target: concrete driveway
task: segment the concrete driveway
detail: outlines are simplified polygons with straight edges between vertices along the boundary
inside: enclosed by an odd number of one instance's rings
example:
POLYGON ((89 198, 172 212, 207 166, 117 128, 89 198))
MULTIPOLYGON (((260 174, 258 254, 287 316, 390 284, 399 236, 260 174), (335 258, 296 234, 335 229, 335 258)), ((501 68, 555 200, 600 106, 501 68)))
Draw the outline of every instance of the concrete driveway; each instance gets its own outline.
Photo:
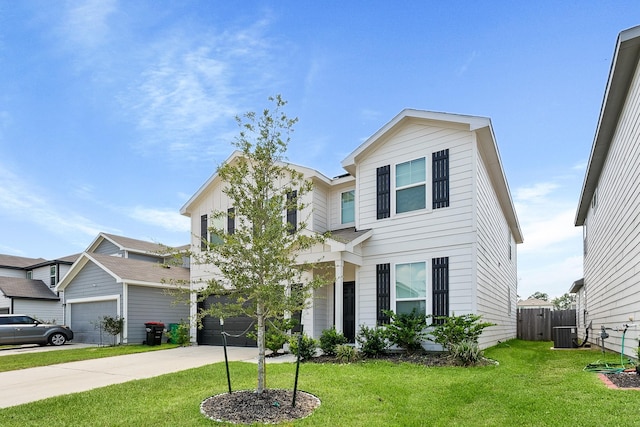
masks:
MULTIPOLYGON (((0 373, 0 408, 8 407, 56 396, 79 392, 138 379, 143 379, 224 361, 223 347, 209 346, 192 346, 91 360, 81 361, 0 373)), ((229 361, 257 362, 257 348, 227 347, 229 361)), ((291 362, 295 360, 292 355, 270 358, 267 363, 276 363, 291 362)))

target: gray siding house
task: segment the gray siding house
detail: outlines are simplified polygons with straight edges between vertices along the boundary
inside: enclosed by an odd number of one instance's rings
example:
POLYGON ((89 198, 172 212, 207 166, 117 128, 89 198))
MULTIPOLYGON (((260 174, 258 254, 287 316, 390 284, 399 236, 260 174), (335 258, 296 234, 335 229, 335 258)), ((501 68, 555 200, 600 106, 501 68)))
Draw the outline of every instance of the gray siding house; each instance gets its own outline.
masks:
POLYGON ((120 343, 142 343, 146 338, 145 323, 153 321, 167 324, 188 321, 189 313, 188 296, 178 294, 181 288, 188 289, 189 269, 182 265, 177 266, 168 262, 168 248, 158 244, 105 233, 101 233, 73 265, 68 273, 55 289, 63 294, 65 322, 71 327, 75 335, 74 341, 87 343, 102 344, 110 343, 111 337, 100 330, 99 323, 104 316, 119 317, 124 318, 124 331, 120 339, 120 343))

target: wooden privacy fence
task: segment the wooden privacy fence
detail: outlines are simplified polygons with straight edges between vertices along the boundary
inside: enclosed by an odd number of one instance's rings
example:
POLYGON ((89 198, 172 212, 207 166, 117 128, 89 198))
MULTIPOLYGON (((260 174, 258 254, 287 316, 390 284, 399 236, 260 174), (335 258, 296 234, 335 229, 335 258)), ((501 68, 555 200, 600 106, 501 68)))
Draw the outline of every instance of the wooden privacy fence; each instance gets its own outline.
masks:
POLYGON ((554 338, 552 333, 555 326, 576 326, 576 309, 564 310, 552 310, 548 308, 541 308, 539 309, 518 309, 517 314, 517 338, 530 341, 552 341, 554 338))

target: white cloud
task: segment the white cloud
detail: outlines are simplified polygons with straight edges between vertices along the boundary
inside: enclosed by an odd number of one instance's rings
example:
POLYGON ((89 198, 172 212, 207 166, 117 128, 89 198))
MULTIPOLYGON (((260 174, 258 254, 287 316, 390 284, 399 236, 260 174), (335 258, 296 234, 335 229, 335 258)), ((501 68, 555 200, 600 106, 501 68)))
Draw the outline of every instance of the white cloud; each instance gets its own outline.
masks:
POLYGON ((466 72, 473 61, 479 56, 478 52, 474 50, 467 58, 465 62, 457 71, 457 75, 460 76, 466 73, 466 72))
POLYGON ((130 215, 130 217, 143 223, 164 228, 169 231, 176 232, 184 232, 188 233, 190 230, 190 219, 181 215, 173 209, 167 209, 147 208, 138 206, 133 209, 130 215))
POLYGON ((550 182, 546 182, 542 183, 538 183, 530 187, 526 187, 518 188, 515 193, 515 200, 527 203, 525 202, 540 200, 551 193, 558 188, 558 184, 550 182))
POLYGON ((90 0, 83 2, 72 2, 61 22, 58 30, 65 40, 70 44, 72 48, 95 49, 104 43, 109 34, 109 26, 107 22, 110 16, 116 11, 117 5, 117 0, 90 0))
POLYGON ((96 236, 102 227, 78 213, 66 209, 43 195, 44 191, 31 186, 5 167, 0 164, 0 208, 4 213, 19 219, 33 223, 56 235, 75 236, 79 235, 88 236, 96 236))
POLYGON ((520 268, 519 273, 518 294, 520 298, 525 299, 530 295, 538 291, 546 293, 552 298, 562 295, 567 292, 574 281, 582 277, 583 265, 581 256, 576 255, 561 259, 556 262, 543 265, 534 265, 528 268, 520 268))

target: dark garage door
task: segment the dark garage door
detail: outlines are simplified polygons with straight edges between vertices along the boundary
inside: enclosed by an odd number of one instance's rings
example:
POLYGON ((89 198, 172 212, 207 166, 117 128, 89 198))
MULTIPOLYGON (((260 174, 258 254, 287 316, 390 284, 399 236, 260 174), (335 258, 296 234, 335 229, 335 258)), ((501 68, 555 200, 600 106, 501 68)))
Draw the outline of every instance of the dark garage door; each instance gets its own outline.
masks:
POLYGON ((81 343, 100 344, 111 344, 112 338, 110 335, 100 330, 99 321, 105 316, 110 316, 114 317, 117 315, 116 300, 105 301, 78 303, 69 304, 71 311, 71 322, 70 326, 74 334, 74 338, 73 342, 81 343))
MULTIPOLYGON (((252 325, 253 319, 243 316, 225 319, 224 326, 225 330, 230 336, 227 337, 227 345, 232 346, 254 347, 257 346, 256 341, 248 338, 246 332, 256 331, 252 325)), ((214 318, 207 316, 202 320, 203 328, 198 331, 197 342, 201 345, 223 345, 219 318, 214 318)), ((204 302, 200 302, 197 307, 207 309, 213 303, 217 301, 224 301, 225 297, 211 296, 204 302)))

